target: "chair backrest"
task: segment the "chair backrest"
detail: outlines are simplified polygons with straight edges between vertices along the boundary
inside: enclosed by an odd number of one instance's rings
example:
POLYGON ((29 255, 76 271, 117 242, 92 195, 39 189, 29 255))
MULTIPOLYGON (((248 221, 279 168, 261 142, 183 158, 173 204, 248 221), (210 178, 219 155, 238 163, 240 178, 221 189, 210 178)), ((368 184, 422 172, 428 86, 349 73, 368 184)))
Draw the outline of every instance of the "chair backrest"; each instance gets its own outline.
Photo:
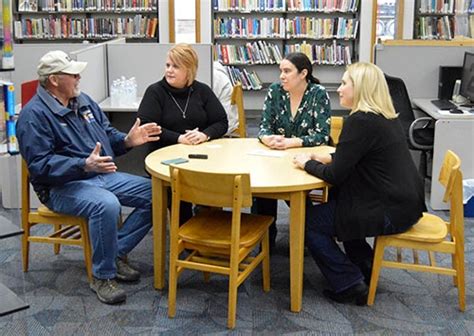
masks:
POLYGON ((331 116, 331 120, 330 139, 330 144, 334 146, 338 145, 340 134, 341 134, 344 121, 343 117, 339 116, 331 116))
POLYGON ((29 101, 35 94, 38 86, 38 80, 32 80, 27 82, 23 82, 21 85, 21 101, 22 107, 26 105, 29 101))
POLYGON ((460 169, 461 161, 457 154, 448 149, 445 155, 439 176, 439 181, 445 188, 445 192, 443 200, 445 202, 450 202, 450 223, 449 228, 451 236, 456 238, 459 243, 463 244, 464 236, 464 223, 463 198, 462 173, 460 169))
POLYGON ((217 173, 211 173, 201 172, 170 166, 170 171, 173 200, 183 201, 213 207, 233 207, 237 205, 241 208, 252 206, 252 198, 250 186, 250 177, 248 173, 237 174, 217 173), (239 204, 234 203, 240 198, 239 204))
POLYGON ((247 136, 246 129, 246 120, 244 107, 243 96, 243 92, 242 85, 240 82, 233 86, 233 89, 231 99, 231 103, 232 105, 236 105, 238 113, 238 118, 239 126, 235 132, 240 136, 238 137, 244 138, 247 136))
POLYGON ((399 119, 401 122, 404 132, 408 140, 408 131, 411 124, 415 119, 414 114, 409 96, 405 84, 401 78, 393 77, 385 74, 385 76, 388 86, 395 110, 399 115, 399 119))

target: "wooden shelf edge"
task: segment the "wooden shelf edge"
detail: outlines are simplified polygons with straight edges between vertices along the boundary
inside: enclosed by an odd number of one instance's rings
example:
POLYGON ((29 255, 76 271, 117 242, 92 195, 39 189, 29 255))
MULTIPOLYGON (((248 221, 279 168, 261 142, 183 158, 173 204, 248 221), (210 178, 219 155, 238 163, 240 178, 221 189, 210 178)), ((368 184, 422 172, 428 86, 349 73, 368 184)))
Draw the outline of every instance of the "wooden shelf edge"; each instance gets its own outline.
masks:
POLYGON ((386 40, 382 42, 383 45, 392 46, 474 46, 474 39, 470 38, 460 38, 452 40, 386 40))

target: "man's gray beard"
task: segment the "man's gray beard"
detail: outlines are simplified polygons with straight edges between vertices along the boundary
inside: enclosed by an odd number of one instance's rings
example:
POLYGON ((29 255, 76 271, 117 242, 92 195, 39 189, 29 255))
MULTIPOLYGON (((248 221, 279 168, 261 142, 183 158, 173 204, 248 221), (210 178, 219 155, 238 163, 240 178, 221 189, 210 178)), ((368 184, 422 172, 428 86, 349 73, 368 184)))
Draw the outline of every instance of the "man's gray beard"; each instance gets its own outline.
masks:
POLYGON ((75 90, 74 91, 74 97, 78 98, 77 97, 81 94, 81 89, 77 89, 75 90))

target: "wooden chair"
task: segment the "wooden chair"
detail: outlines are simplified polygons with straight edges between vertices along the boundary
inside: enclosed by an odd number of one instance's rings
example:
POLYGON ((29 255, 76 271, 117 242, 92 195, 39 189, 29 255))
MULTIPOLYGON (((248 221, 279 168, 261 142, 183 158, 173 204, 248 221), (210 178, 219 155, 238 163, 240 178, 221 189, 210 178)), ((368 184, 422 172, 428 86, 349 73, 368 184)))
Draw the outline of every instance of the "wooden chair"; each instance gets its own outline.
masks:
POLYGON ((233 88, 231 99, 231 104, 236 105, 238 113, 238 119, 239 125, 237 129, 233 131, 233 134, 237 135, 242 138, 247 138, 246 125, 246 120, 244 107, 243 96, 243 92, 242 85, 239 81, 233 88))
POLYGON ((229 276, 228 319, 227 328, 234 328, 236 319, 237 289, 240 285, 261 262, 263 270, 263 288, 265 292, 270 290, 269 239, 268 228, 274 219, 268 216, 241 214, 241 208, 250 207, 252 203, 249 174, 203 173, 170 166, 172 194, 170 241, 169 301, 168 313, 169 317, 174 317, 176 312, 176 301, 178 276, 185 269, 202 270, 207 278, 208 273, 217 273, 229 276), (220 210, 215 208, 203 210, 179 227, 179 206, 181 201, 219 208, 232 208, 232 212, 220 210), (260 252, 254 257, 248 256, 261 243, 260 252), (185 248, 189 253, 184 259, 180 259, 180 254, 185 248))
MULTIPOLYGON (((331 116, 330 142, 330 146, 337 146, 341 132, 342 132, 343 122, 344 121, 343 117, 337 116, 331 116)), ((320 189, 313 190, 309 195, 310 200, 313 202, 323 203, 327 202, 328 198, 329 187, 327 186, 320 189)))
MULTIPOLYGON (((21 214, 24 233, 22 240, 23 268, 24 272, 28 271, 29 265, 29 258, 30 242, 45 243, 54 244, 54 254, 60 253, 60 245, 78 245, 83 247, 88 278, 90 282, 92 278, 92 271, 91 248, 88 229, 88 224, 85 218, 67 215, 54 212, 42 204, 37 210, 31 209, 30 200, 30 193, 29 172, 26 162, 22 159, 22 177, 21 181, 22 203, 22 207, 21 214), (54 231, 46 236, 32 235, 31 228, 37 224, 46 224, 53 225, 54 231)), ((21 101, 23 107, 34 96, 38 84, 38 80, 21 83, 21 101)))
POLYGON ((331 146, 335 146, 338 144, 340 135, 341 134, 344 120, 343 117, 339 116, 331 116, 331 120, 330 139, 330 144, 331 146))
POLYGON ((368 299, 368 305, 373 305, 381 267, 397 268, 413 271, 419 271, 453 276, 454 284, 458 289, 459 309, 465 311, 465 285, 464 262, 464 222, 462 197, 462 173, 460 169, 461 161, 456 154, 448 149, 439 176, 439 181, 446 189, 444 197, 445 202, 450 202, 450 219, 449 223, 435 215, 424 213, 422 218, 410 229, 406 232, 399 234, 383 236, 378 236, 375 241, 375 252, 368 299), (388 246, 433 252, 452 254, 452 268, 437 266, 434 258, 430 258, 430 265, 424 265, 416 263, 406 263, 400 258, 396 261, 390 261, 384 260, 384 250, 388 246))
POLYGON ((24 272, 27 272, 29 267, 29 251, 31 242, 54 244, 54 254, 60 253, 60 245, 74 245, 83 247, 87 274, 90 282, 92 279, 92 256, 87 219, 80 217, 63 214, 52 211, 42 204, 35 210, 30 208, 30 195, 29 174, 26 162, 22 159, 22 208, 21 212, 22 222, 22 226, 25 233, 22 238, 23 268, 24 272), (50 232, 46 235, 33 235, 31 231, 32 227, 39 224, 53 225, 53 232, 50 232))

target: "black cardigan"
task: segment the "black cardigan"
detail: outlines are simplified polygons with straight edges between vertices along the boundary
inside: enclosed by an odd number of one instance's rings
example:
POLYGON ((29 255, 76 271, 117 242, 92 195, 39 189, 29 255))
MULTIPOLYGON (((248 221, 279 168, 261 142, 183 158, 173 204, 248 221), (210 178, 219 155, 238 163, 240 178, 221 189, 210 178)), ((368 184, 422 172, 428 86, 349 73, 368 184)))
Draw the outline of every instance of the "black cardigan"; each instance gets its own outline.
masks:
POLYGON ((149 151, 177 143, 179 136, 187 130, 192 130, 196 128, 210 137, 210 139, 220 138, 227 132, 228 124, 226 113, 222 105, 209 86, 198 81, 194 81, 191 86, 180 89, 173 88, 163 79, 149 86, 146 91, 138 109, 138 115, 142 123, 155 122, 162 127, 162 132, 160 136, 160 140, 155 142, 150 142, 149 151), (185 117, 172 98, 173 96, 183 111, 189 95, 189 89, 191 92, 190 97, 185 117))
POLYGON ((384 216, 388 217, 396 232, 403 232, 416 223, 426 209, 424 198, 424 189, 423 184, 412 159, 398 118, 390 120, 373 113, 357 112, 350 115, 344 123, 340 139, 331 163, 326 165, 312 159, 306 163, 305 169, 308 173, 323 179, 336 187, 336 206, 335 225, 338 239, 344 241, 383 234, 384 222, 384 216))

